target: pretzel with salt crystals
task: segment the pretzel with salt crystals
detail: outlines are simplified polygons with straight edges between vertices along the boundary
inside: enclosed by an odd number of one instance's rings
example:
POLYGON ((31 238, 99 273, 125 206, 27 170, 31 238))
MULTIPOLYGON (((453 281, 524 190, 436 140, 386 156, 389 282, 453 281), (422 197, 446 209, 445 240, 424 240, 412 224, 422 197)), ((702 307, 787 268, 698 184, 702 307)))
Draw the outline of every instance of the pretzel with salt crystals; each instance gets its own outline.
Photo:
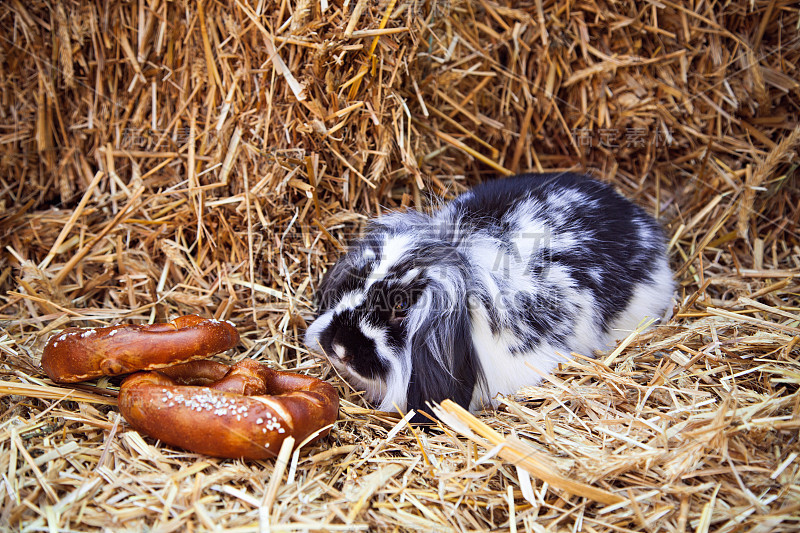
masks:
POLYGON ((325 437, 338 414, 338 396, 333 386, 313 377, 273 370, 253 360, 244 360, 231 367, 210 361, 195 361, 151 372, 141 372, 128 377, 121 385, 118 400, 120 410, 127 421, 136 429, 169 444, 195 452, 217 457, 232 458, 262 459, 277 456, 284 439, 291 434, 298 443, 317 432, 313 440, 325 437))
POLYGON ((98 328, 68 328, 58 335, 51 337, 43 352, 41 364, 48 376, 56 382, 69 383, 82 381, 105 375, 112 376, 143 370, 151 370, 210 356, 232 348, 239 342, 239 335, 232 323, 191 315, 176 318, 173 322, 147 325, 126 325, 98 328))

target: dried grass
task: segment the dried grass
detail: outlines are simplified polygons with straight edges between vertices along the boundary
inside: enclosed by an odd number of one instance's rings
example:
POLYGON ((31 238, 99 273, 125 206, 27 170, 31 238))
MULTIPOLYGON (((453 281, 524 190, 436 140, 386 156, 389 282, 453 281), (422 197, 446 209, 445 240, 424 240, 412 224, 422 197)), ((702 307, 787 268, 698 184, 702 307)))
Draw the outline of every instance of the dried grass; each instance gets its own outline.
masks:
POLYGON ((299 530, 726 531, 797 531, 800 513, 799 239, 800 195, 797 184, 800 37, 797 5, 771 0, 744 2, 466 1, 172 2, 158 0, 96 4, 13 0, 0 5, 0 349, 3 375, 0 384, 0 524, 20 530, 299 530), (662 218, 680 291, 671 322, 596 360, 578 356, 543 384, 504 400, 502 409, 474 417, 443 404, 445 425, 422 433, 392 415, 374 411, 324 364, 307 354, 300 337, 313 312, 311 297, 323 272, 367 218, 400 206, 424 207, 498 173, 558 169, 585 170, 609 182, 662 218), (132 431, 114 409, 117 380, 104 379, 71 388, 53 386, 36 366, 47 336, 67 326, 161 320, 191 312, 233 320, 243 333, 242 345, 227 358, 253 357, 331 380, 344 398, 341 417, 328 440, 272 462, 220 461, 165 447, 132 431))

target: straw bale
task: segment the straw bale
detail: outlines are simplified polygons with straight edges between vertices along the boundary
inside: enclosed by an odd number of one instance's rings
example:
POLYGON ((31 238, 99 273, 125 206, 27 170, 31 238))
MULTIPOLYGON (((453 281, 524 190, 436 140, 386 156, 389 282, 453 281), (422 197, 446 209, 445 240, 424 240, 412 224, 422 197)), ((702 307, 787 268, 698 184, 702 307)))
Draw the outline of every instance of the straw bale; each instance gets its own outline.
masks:
POLYGON ((659 2, 458 0, 110 1, 100 3, 10 0, 0 4, 0 522, 18 530, 444 531, 797 531, 800 512, 800 297, 798 150, 800 143, 800 16, 795 3, 775 0, 740 2, 659 2), (665 227, 678 287, 672 319, 630 339, 626 346, 595 358, 577 354, 544 382, 503 400, 499 410, 472 415, 444 402, 438 427, 422 432, 394 414, 378 412, 302 345, 302 332, 313 316, 313 294, 325 270, 370 217, 401 207, 427 208, 485 179, 521 171, 582 170, 610 183, 655 214, 665 227), (37 366, 47 337, 66 327, 162 321, 188 312, 232 320, 242 332, 242 343, 219 360, 249 357, 330 380, 343 397, 340 417, 327 440, 270 461, 217 460, 172 448, 132 431, 115 409, 119 379, 103 379, 68 387, 52 384, 37 366))

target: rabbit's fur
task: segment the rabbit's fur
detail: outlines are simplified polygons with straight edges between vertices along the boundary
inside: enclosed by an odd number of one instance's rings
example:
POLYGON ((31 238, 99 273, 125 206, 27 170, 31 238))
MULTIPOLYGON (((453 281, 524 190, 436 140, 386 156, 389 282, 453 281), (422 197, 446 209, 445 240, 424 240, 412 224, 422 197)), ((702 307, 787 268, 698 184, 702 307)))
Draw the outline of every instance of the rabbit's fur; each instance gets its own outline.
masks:
POLYGON ((605 184, 582 175, 565 173, 524 175, 483 183, 429 215, 414 211, 398 212, 375 219, 361 238, 327 272, 318 290, 319 315, 306 332, 306 343, 313 351, 325 353, 339 371, 383 410, 412 410, 448 398, 473 409, 490 404, 494 395, 511 393, 538 382, 574 351, 591 357, 594 350, 607 348, 617 339, 626 337, 646 316, 660 318, 672 302, 673 282, 666 255, 663 231, 650 215, 605 184))

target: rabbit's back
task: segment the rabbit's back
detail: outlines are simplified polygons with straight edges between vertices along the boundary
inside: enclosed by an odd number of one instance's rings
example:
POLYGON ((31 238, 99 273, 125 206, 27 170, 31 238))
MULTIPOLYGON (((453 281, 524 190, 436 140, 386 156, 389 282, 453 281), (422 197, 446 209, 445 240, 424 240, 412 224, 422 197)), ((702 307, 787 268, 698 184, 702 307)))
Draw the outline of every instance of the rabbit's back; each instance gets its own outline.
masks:
POLYGON ((626 337, 645 316, 659 318, 670 304, 674 285, 667 262, 663 232, 657 222, 641 208, 620 195, 606 184, 575 174, 521 175, 485 183, 459 197, 434 215, 436 227, 447 228, 450 237, 472 267, 473 287, 467 297, 473 319, 473 341, 487 379, 488 393, 476 391, 473 403, 482 396, 484 400, 498 392, 509 393, 536 382, 574 351, 591 356, 593 350, 607 348, 612 340, 626 337))

